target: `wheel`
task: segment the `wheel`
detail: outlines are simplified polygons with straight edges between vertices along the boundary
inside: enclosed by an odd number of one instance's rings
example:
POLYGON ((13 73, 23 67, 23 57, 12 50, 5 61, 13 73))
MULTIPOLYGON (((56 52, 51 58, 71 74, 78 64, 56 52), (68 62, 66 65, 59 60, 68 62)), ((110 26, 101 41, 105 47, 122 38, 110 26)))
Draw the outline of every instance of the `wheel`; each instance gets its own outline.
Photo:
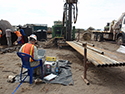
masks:
POLYGON ((117 43, 119 45, 121 45, 123 43, 123 39, 121 35, 119 38, 118 36, 117 43))

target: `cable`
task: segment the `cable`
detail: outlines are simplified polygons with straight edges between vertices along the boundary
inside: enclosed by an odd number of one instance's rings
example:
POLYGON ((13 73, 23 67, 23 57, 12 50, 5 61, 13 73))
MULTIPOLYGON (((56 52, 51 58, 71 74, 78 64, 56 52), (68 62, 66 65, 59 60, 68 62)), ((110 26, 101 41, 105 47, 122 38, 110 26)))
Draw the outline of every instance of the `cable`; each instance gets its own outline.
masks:
POLYGON ((21 82, 18 86, 14 91, 12 94, 14 94, 16 91, 24 81, 27 77, 29 75, 27 75, 21 82))

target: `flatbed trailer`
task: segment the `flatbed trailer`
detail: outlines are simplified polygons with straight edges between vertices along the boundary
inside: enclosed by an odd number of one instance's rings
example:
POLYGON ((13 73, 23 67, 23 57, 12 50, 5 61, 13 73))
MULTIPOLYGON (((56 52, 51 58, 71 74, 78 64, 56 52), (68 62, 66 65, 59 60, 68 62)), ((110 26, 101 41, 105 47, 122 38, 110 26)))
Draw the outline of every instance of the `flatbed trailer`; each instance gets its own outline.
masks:
POLYGON ((117 44, 120 45, 124 43, 125 43, 125 13, 122 13, 122 14, 118 20, 116 20, 118 21, 114 20, 110 23, 107 23, 107 25, 104 29, 104 31, 93 30, 92 33, 92 37, 93 35, 92 39, 93 37, 95 41, 96 40, 100 42, 101 41, 104 39, 106 39, 116 41, 117 44))
POLYGON ((100 42, 104 40, 105 39, 109 40, 113 40, 113 33, 109 31, 105 31, 95 32, 93 30, 92 35, 92 40, 94 40, 100 42))

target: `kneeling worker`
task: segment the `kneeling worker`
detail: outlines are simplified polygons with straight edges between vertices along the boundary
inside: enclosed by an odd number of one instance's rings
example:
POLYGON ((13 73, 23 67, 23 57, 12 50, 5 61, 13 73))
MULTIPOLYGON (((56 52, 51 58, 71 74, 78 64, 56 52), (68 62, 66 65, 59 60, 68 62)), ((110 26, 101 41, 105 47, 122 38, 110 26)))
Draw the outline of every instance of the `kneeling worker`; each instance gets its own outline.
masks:
POLYGON ((16 45, 18 45, 18 42, 22 40, 22 36, 20 32, 17 30, 14 32, 16 34, 18 38, 17 39, 13 44, 16 45))
MULTIPOLYGON (((36 35, 32 34, 31 36, 30 34, 29 41, 29 42, 24 44, 24 46, 23 44, 19 51, 20 52, 22 52, 30 55, 35 59, 37 60, 38 59, 37 48, 35 45, 35 43, 37 40, 37 39, 36 35)), ((39 62, 31 60, 30 61, 30 66, 33 67, 39 65, 39 62)), ((34 72, 35 74, 40 75, 41 75, 41 67, 39 67, 35 69, 34 72)))

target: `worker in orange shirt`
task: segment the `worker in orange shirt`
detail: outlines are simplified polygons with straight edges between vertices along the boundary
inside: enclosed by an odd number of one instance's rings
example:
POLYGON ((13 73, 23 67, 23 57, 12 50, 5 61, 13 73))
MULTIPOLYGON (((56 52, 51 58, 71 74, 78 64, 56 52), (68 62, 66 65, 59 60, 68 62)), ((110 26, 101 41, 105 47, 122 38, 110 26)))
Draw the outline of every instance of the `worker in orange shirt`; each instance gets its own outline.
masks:
POLYGON ((20 32, 16 30, 14 33, 16 34, 18 38, 17 39, 13 44, 16 45, 18 45, 18 42, 22 40, 22 36, 20 32))
POLYGON ((0 30, 0 37, 1 39, 2 31, 2 30, 0 30))
MULTIPOLYGON (((0 28, 0 39, 1 39, 2 31, 0 28)), ((1 41, 2 40, 0 40, 0 41, 1 41)), ((0 43, 0 45, 1 45, 1 44, 0 43)))

